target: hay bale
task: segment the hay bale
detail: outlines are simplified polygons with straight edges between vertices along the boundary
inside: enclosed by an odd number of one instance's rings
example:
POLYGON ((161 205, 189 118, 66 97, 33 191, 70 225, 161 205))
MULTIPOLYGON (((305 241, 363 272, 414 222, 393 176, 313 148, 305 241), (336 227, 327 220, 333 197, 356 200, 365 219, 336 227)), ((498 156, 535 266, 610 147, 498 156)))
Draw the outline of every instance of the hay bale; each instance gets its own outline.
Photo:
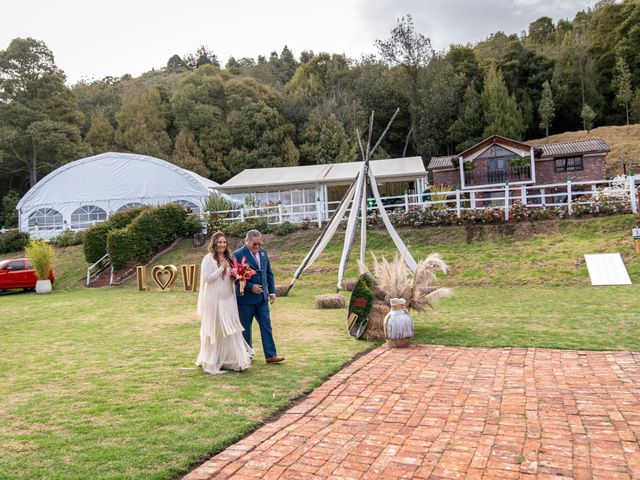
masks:
POLYGON ((367 328, 361 338, 365 340, 376 340, 385 338, 384 327, 384 319, 391 308, 386 304, 380 303, 374 303, 370 313, 367 328))
POLYGON ((288 285, 276 285, 275 290, 276 288, 276 297, 284 297, 288 295, 288 285))
POLYGON ((347 291, 351 292, 354 290, 355 286, 357 283, 358 279, 348 279, 343 282, 343 287, 345 291, 347 291))
POLYGON ((321 309, 329 309, 346 308, 346 303, 344 298, 339 294, 323 294, 315 297, 315 304, 316 308, 321 309))

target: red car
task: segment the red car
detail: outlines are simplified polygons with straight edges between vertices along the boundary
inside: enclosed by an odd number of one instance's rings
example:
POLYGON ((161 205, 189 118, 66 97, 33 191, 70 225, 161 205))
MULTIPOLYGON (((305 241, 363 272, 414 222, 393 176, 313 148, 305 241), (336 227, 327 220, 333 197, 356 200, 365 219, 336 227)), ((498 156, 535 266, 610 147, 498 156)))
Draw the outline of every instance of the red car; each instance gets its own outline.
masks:
MULTIPOLYGON (((21 258, 19 259, 12 259, 0 260, 0 291, 11 289, 17 289, 21 288, 25 290, 31 290, 35 289, 37 278, 36 273, 33 267, 31 260, 27 258, 21 258)), ((55 281, 54 276, 52 271, 48 276, 52 283, 55 281)))

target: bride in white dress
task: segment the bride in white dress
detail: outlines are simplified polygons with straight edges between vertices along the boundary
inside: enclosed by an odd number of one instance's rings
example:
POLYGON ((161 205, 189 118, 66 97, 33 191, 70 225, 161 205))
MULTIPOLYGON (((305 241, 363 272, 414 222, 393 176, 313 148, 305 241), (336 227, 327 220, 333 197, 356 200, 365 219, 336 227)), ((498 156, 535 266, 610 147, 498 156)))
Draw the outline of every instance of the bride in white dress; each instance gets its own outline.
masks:
POLYGON ((209 253, 202 259, 197 312, 201 319, 200 338, 200 350, 196 363, 206 372, 212 374, 224 373, 223 369, 241 371, 250 368, 253 352, 242 336, 243 328, 240 322, 237 305, 235 284, 230 272, 231 255, 226 238, 222 232, 216 232, 212 237, 208 247, 209 253))

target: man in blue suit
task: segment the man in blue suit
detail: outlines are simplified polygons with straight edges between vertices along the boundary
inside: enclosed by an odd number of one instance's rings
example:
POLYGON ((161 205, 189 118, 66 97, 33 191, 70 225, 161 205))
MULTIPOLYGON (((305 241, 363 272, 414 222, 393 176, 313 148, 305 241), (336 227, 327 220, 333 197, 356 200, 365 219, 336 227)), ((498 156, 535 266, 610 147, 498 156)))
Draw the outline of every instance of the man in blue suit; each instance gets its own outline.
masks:
POLYGON ((278 356, 272 333, 269 305, 274 303, 276 298, 274 278, 267 253, 262 246, 262 234, 257 230, 251 230, 246 233, 244 246, 233 253, 237 261, 241 262, 243 258, 257 272, 246 282, 244 295, 240 295, 239 286, 237 286, 237 300, 240 320, 244 330, 243 335, 247 343, 252 347, 252 325, 254 316, 259 326, 263 348, 267 363, 278 363, 283 361, 284 357, 278 356))

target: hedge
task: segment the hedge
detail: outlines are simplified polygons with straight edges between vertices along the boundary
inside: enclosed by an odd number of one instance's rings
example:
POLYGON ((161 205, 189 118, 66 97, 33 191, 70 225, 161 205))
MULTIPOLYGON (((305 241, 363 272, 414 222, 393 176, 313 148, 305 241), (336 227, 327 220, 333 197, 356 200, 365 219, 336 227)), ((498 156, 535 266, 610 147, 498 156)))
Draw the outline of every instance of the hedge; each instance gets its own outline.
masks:
POLYGON ((147 209, 140 213, 130 224, 123 228, 109 231, 107 237, 107 248, 114 270, 119 271, 126 267, 135 261, 144 262, 153 254, 170 244, 173 240, 184 233, 187 214, 182 206, 175 204, 169 204, 147 209))
POLYGON ((84 251, 86 262, 93 264, 101 258, 107 253, 107 237, 110 231, 123 228, 129 224, 145 210, 150 207, 143 206, 115 213, 109 217, 106 221, 95 225, 86 230, 84 241, 84 251))
POLYGON ((28 233, 17 230, 11 230, 4 233, 0 234, 0 253, 5 253, 18 252, 23 250, 30 239, 30 237, 28 233))

